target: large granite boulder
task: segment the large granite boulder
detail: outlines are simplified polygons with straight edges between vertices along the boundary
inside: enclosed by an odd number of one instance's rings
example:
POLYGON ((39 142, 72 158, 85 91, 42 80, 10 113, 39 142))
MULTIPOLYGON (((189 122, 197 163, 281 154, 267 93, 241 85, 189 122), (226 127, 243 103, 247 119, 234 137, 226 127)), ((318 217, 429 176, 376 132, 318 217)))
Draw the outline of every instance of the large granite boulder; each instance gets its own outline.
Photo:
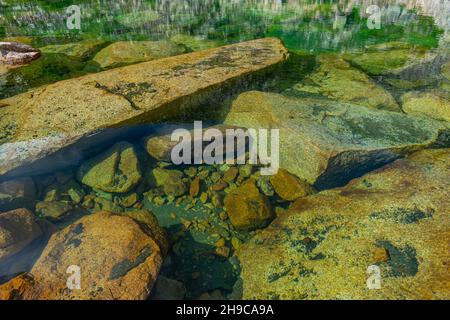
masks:
POLYGON ((52 236, 42 254, 31 270, 30 275, 33 281, 25 282, 16 279, 0 287, 0 296, 18 299, 53 300, 105 299, 110 300, 147 299, 156 280, 163 260, 163 253, 152 235, 161 233, 150 229, 160 226, 149 225, 136 221, 129 217, 105 212, 100 212, 82 218, 52 236), (79 289, 68 288, 67 283, 71 283, 69 277, 76 274, 77 268, 80 272, 81 285, 79 289), (11 291, 15 289, 17 284, 21 284, 20 294, 12 295, 11 291))
POLYGON ((41 227, 39 226, 33 213, 26 209, 17 209, 4 213, 0 213, 0 263, 20 251, 43 234, 41 227))
POLYGON ((93 188, 112 193, 125 193, 130 191, 138 184, 142 177, 139 165, 138 158, 133 146, 127 142, 119 142, 106 152, 88 160, 81 165, 77 173, 77 177, 80 182, 93 188))
POLYGON ((450 228, 448 209, 450 204, 448 170, 450 163, 450 149, 421 151, 405 159, 399 160, 379 170, 353 181, 346 187, 322 192, 316 195, 298 200, 289 211, 278 218, 268 227, 242 246, 238 254, 242 270, 241 293, 244 299, 439 299, 450 299, 450 275, 448 271, 450 228), (381 287, 377 289, 373 276, 377 268, 380 273, 381 287))
POLYGON ((419 117, 410 116, 395 112, 376 110, 357 105, 345 104, 327 100, 290 98, 275 94, 252 91, 241 94, 233 103, 225 120, 226 124, 258 129, 280 129, 280 166, 300 178, 320 189, 330 188, 344 185, 350 180, 407 154, 436 144, 448 145, 448 124, 419 117))
POLYGON ((294 86, 292 92, 303 92, 323 95, 329 98, 344 102, 349 102, 373 108, 394 111, 402 111, 390 93, 382 87, 378 85, 363 72, 355 68, 351 67, 349 63, 344 60, 333 55, 321 55, 316 58, 318 66, 312 74, 308 75, 303 82, 294 86))
POLYGON ((93 59, 101 68, 113 68, 141 62, 149 61, 182 54, 186 52, 186 47, 169 41, 119 41, 121 42, 116 42, 108 46, 97 53, 93 59))
MULTIPOLYGON (((104 128, 123 128, 135 124, 150 123, 181 114, 185 110, 208 103, 217 103, 233 92, 255 84, 274 68, 287 58, 287 51, 278 39, 267 38, 199 52, 157 60, 59 82, 33 91, 0 101, 0 176, 7 173, 11 175, 50 170, 48 155, 53 155, 57 161, 51 165, 53 171, 76 158, 80 160, 84 151, 97 144, 102 134, 114 134, 104 128), (63 153, 57 153, 66 147, 63 153), (36 161, 47 157, 45 161, 36 161)), ((122 132, 117 129, 114 133, 122 132)))

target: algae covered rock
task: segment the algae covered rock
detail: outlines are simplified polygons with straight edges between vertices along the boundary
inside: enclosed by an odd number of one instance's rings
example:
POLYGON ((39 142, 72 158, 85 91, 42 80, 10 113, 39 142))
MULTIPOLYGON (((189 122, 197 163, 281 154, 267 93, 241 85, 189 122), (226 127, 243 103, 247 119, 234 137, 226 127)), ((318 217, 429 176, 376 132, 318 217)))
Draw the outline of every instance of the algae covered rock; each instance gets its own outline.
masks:
POLYGON ((409 114, 422 115, 439 120, 450 121, 450 101, 448 96, 442 96, 437 93, 431 92, 420 92, 410 92, 405 94, 401 97, 402 103, 402 107, 404 112, 409 114))
POLYGON ((141 62, 149 61, 163 58, 178 55, 186 52, 186 48, 183 46, 172 42, 164 41, 120 41, 112 44, 103 49, 94 56, 93 61, 99 64, 103 68, 113 68, 141 62))
POLYGON ((258 129, 280 129, 280 167, 313 185, 320 190, 344 185, 352 179, 414 151, 428 147, 435 144, 448 145, 448 125, 431 119, 372 109, 361 106, 317 99, 299 98, 290 98, 275 94, 252 91, 241 94, 232 104, 231 108, 225 119, 226 124, 258 129))
POLYGON ((184 195, 188 190, 188 186, 183 180, 184 175, 182 171, 175 170, 171 170, 160 168, 153 169, 149 178, 151 184, 157 187, 161 187, 166 195, 170 196, 177 197, 184 195))
POLYGON ((23 249, 32 242, 41 236, 43 233, 41 228, 37 222, 33 213, 26 209, 18 209, 8 212, 0 213, 0 262, 17 253, 23 249))
POLYGON ((127 142, 119 142, 106 152, 88 160, 81 165, 76 176, 80 182, 93 188, 112 193, 124 193, 128 192, 136 186, 142 178, 139 166, 138 158, 133 146, 127 142))
POLYGON ((178 34, 170 38, 170 42, 171 41, 178 44, 186 46, 188 48, 193 51, 198 51, 205 50, 221 46, 223 43, 213 40, 205 39, 201 37, 189 35, 182 34, 178 34))
POLYGON ((293 87, 294 92, 298 91, 323 95, 329 98, 344 102, 349 102, 373 108, 394 111, 401 111, 397 103, 390 93, 372 80, 364 73, 352 67, 344 60, 332 55, 323 55, 317 57, 318 68, 300 84, 293 87))
MULTIPOLYGON (((148 298, 159 273, 163 258, 160 248, 153 238, 148 228, 128 217, 104 212, 100 212, 82 218, 64 229, 52 235, 41 256, 35 264, 30 272, 33 281, 27 282, 25 287, 15 296, 16 299, 49 300, 89 300, 93 299, 104 300, 131 300, 148 298), (79 271, 81 285, 78 290, 67 290, 68 278, 79 271)), ((0 296, 10 296, 11 290, 15 288, 14 283, 17 279, 0 287, 0 296)))
POLYGON ((448 249, 450 220, 448 216, 449 201, 448 192, 450 186, 448 176, 450 149, 421 151, 405 159, 399 160, 379 170, 353 181, 346 187, 327 191, 299 200, 293 204, 289 211, 278 218, 267 228, 242 245, 238 254, 242 270, 243 299, 250 299, 419 299, 450 299, 448 264, 450 254, 448 249), (373 269, 380 271, 381 288, 375 290, 373 286, 373 269))
POLYGON ((313 187, 307 183, 299 179, 295 176, 291 174, 287 171, 283 169, 280 169, 277 174, 270 177, 270 182, 273 187, 275 192, 284 200, 291 201, 297 200, 299 198, 305 197, 314 193, 313 187))
POLYGON ((252 230, 266 227, 274 217, 274 214, 267 197, 261 194, 257 188, 254 180, 248 180, 239 187, 230 192, 224 199, 224 205, 232 225, 237 229, 244 230, 252 230))
POLYGON ((83 41, 65 44, 57 45, 50 45, 40 48, 42 53, 63 54, 72 58, 85 61, 98 51, 101 47, 105 45, 105 41, 94 39, 83 40, 83 41))

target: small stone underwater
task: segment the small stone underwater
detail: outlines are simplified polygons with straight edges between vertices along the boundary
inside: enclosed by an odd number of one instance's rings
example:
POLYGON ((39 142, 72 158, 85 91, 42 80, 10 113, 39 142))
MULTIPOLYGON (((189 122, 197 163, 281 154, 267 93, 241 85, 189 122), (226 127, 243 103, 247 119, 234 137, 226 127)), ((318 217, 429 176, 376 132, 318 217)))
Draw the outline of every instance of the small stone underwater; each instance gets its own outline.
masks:
POLYGON ((66 1, 3 1, 0 34, 0 300, 272 300, 449 299, 450 183, 450 66, 448 8, 440 2, 378 1, 376 11, 369 1, 316 1, 259 2, 185 1, 120 1, 114 7, 103 1, 87 1, 74 8, 66 1), (266 162, 260 153, 252 164, 251 139, 243 138, 243 152, 230 155, 222 144, 213 151, 218 163, 188 160, 197 157, 194 148, 181 164, 172 156, 179 143, 172 138, 176 129, 192 135, 191 143, 205 150, 204 134, 209 130, 227 138, 234 131, 277 132, 277 149, 269 138, 266 162), (80 28, 67 22, 80 10, 80 28), (276 154, 276 173, 265 174, 267 167, 274 164, 276 154), (200 121, 204 124, 199 133, 193 128, 200 121))

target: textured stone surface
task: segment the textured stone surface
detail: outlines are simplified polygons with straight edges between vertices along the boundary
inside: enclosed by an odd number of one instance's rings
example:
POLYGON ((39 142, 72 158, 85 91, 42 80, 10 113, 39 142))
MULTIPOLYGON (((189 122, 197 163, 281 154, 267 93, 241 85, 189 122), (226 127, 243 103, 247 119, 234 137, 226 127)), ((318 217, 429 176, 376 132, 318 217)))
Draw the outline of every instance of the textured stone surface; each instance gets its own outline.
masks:
POLYGON ((129 217, 117 215, 106 212, 101 212, 82 218, 66 228, 56 233, 51 237, 47 246, 30 272, 32 282, 25 282, 25 288, 22 287, 23 282, 17 279, 0 287, 0 296, 14 296, 21 299, 52 300, 105 299, 147 299, 156 280, 163 259, 163 255, 157 243, 152 237, 153 232, 147 230, 155 227, 139 223, 129 217), (73 265, 80 267, 81 275, 81 290, 69 290, 66 283, 69 276, 66 272, 68 267, 73 265), (18 283, 22 289, 16 294, 11 294, 11 290, 18 286, 14 285, 18 283))
POLYGON ((78 170, 77 177, 80 182, 89 186, 106 192, 117 193, 124 193, 128 192, 137 185, 142 177, 137 156, 133 146, 127 142, 119 142, 109 150, 83 163, 78 170))
POLYGON ((108 46, 97 53, 93 59, 101 68, 112 68, 142 62, 178 55, 186 52, 186 48, 184 46, 168 41, 119 41, 121 42, 116 42, 108 46))
POLYGON ((17 253, 43 234, 40 227, 37 223, 33 213, 26 209, 18 209, 0 214, 0 262, 17 253))
POLYGON ((448 247, 450 239, 449 196, 448 192, 450 187, 448 176, 450 149, 420 151, 406 159, 399 160, 379 170, 353 181, 347 187, 322 192, 316 195, 298 200, 289 211, 278 218, 268 227, 242 246, 238 254, 242 269, 243 298, 250 299, 450 299, 450 275, 448 271, 449 252, 448 247), (369 290, 367 286, 368 275, 367 270, 370 265, 377 265, 381 271, 381 290, 369 290))
MULTIPOLYGON (((179 114, 184 110, 209 102, 220 101, 231 91, 240 90, 251 82, 263 76, 287 58, 287 51, 278 39, 267 38, 174 57, 166 58, 59 82, 31 92, 0 101, 0 175, 53 154, 65 147, 71 146, 82 139, 102 132, 104 128, 121 127, 136 124, 149 123, 179 114)), ((71 158, 73 153, 65 153, 71 158)))
POLYGON ((81 60, 87 60, 97 51, 103 46, 105 45, 105 41, 94 39, 88 39, 90 40, 85 40, 78 42, 59 45, 50 45, 40 48, 41 52, 44 53, 63 54, 68 56, 74 58, 81 60))
POLYGON ((34 48, 29 45, 17 42, 0 42, 0 64, 5 64, 11 66, 19 66, 30 62, 39 58, 40 56, 40 51, 34 48))
POLYGON ((270 182, 274 189, 274 190, 283 200, 292 201, 302 197, 305 197, 314 193, 313 188, 307 183, 299 179, 284 169, 280 169, 276 175, 270 176, 270 182))
POLYGON ((439 94, 431 92, 410 92, 401 96, 402 104, 402 108, 405 113, 417 115, 421 115, 440 120, 450 121, 450 101, 448 97, 444 96, 440 96, 439 94))
POLYGON ((274 218, 274 213, 267 198, 259 192, 254 180, 248 180, 239 187, 231 191, 224 199, 224 204, 231 222, 235 228, 242 230, 251 230, 263 228, 274 218))
POLYGON ((233 103, 224 123, 256 129, 267 129, 276 128, 280 129, 280 167, 321 189, 343 185, 351 179, 382 165, 390 162, 401 156, 437 143, 448 145, 448 125, 434 120, 410 116, 399 113, 370 109, 366 107, 323 100, 302 98, 288 98, 281 95, 252 91, 241 94, 233 103))
POLYGON ((294 92, 298 91, 303 92, 314 93, 323 95, 329 98, 344 102, 349 102, 373 108, 394 111, 402 111, 390 93, 372 80, 364 73, 352 67, 344 60, 333 55, 323 55, 316 58, 319 67, 300 84, 294 86, 294 92))

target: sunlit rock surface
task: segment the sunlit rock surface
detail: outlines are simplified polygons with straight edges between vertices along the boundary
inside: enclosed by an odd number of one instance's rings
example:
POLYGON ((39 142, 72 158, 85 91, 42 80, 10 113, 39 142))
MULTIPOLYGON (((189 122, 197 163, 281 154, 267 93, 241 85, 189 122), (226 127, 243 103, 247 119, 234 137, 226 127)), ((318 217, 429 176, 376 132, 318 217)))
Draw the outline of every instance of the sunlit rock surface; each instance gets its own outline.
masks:
POLYGON ((242 269, 241 295, 245 299, 450 299, 450 275, 447 268, 450 255, 448 248, 450 221, 448 210, 450 204, 448 192, 450 186, 448 176, 450 149, 421 151, 404 160, 399 160, 388 166, 353 181, 347 187, 322 192, 316 195, 298 200, 289 211, 278 218, 268 227, 242 246, 238 254, 242 269), (369 290, 367 283, 370 276, 367 271, 373 264, 381 269, 381 289, 369 290))
POLYGON ((396 112, 376 110, 356 105, 340 103, 335 101, 303 98, 289 98, 282 95, 253 91, 241 94, 233 103, 225 120, 226 124, 258 129, 280 129, 280 166, 285 169, 321 189, 345 185, 349 180, 373 169, 388 163, 408 153, 437 144, 449 145, 447 134, 449 129, 448 124, 420 117, 409 116, 396 112))
POLYGON ((0 118, 1 137, 0 142, 0 174, 4 174, 23 165, 32 163, 75 143, 84 137, 98 133, 103 129, 109 127, 119 127, 153 122, 174 116, 189 108, 196 107, 203 103, 222 100, 228 91, 240 90, 287 58, 287 51, 278 39, 262 39, 229 46, 149 62, 64 81, 1 101, 0 118))
MULTIPOLYGON (((33 280, 29 282, 25 281, 27 276, 19 277, 0 287, 0 298, 8 298, 41 300, 52 299, 56 300, 103 299, 111 300, 146 299, 149 295, 155 282, 163 260, 163 252, 153 237, 156 228, 161 228, 157 225, 139 224, 129 217, 104 212, 100 212, 81 219, 64 229, 54 234, 30 273, 33 280), (70 266, 79 266, 83 277, 81 288, 77 290, 67 290, 67 271, 70 266), (19 283, 22 290, 16 290, 19 283)), ((156 230, 157 235, 161 232, 156 230)))

